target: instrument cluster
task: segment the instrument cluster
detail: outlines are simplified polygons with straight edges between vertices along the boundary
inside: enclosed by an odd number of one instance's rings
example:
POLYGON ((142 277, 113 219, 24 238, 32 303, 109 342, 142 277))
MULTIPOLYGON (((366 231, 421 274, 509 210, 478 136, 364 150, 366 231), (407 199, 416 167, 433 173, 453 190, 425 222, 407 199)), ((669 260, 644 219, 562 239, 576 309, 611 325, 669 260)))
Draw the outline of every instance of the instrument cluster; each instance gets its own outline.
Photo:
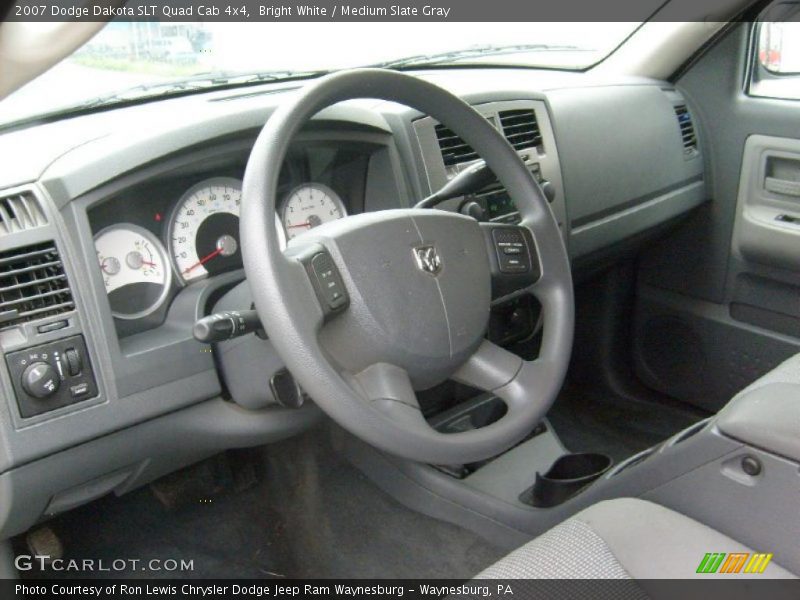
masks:
MULTIPOLYGON (((137 187, 89 211, 89 218, 93 233, 98 265, 113 316, 124 324, 123 329, 132 333, 158 325, 162 321, 169 303, 181 289, 204 279, 243 268, 239 231, 239 219, 242 191, 241 168, 232 167, 217 173, 199 173, 192 177, 178 177, 161 185, 156 182, 137 187)), ((363 180, 354 179, 352 165, 357 153, 342 162, 341 152, 314 157, 303 154, 282 170, 275 220, 276 233, 281 244, 329 221, 346 217, 354 208, 357 213, 363 205, 363 180)))

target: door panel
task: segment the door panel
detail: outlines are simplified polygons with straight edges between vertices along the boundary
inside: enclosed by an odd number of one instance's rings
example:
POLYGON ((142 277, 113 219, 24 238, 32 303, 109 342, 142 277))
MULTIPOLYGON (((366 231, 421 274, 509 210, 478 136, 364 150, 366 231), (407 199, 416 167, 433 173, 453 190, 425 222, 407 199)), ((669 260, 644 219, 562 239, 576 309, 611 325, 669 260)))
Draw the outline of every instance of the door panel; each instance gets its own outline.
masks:
POLYGON ((676 81, 700 127, 712 202, 666 238, 644 251, 640 256, 634 321, 633 362, 636 374, 649 387, 713 411, 722 407, 736 391, 800 350, 800 116, 800 101, 749 96, 745 91, 752 49, 753 24, 739 23, 726 34, 676 81))

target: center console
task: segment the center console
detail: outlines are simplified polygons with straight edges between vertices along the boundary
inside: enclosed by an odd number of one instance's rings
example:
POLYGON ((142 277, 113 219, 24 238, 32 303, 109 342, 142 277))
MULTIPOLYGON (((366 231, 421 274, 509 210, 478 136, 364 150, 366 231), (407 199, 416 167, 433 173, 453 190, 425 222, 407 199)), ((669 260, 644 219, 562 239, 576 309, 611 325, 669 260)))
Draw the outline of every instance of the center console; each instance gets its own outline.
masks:
MULTIPOLYGON (((717 416, 699 422, 660 443, 610 468, 602 455, 575 455, 568 452, 547 420, 528 439, 501 455, 472 468, 446 468, 404 461, 378 452, 341 433, 334 437, 347 457, 380 486, 412 508, 471 529, 509 550, 526 542, 592 504, 612 498, 631 497, 645 498, 698 520, 751 547, 774 553, 776 562, 791 571, 800 573, 800 523, 796 516, 796 500, 800 495, 800 354, 739 393, 717 416)), ((463 413, 453 418, 458 427, 475 427, 484 423, 463 413)), ((502 407, 493 406, 493 412, 502 414, 502 407)))

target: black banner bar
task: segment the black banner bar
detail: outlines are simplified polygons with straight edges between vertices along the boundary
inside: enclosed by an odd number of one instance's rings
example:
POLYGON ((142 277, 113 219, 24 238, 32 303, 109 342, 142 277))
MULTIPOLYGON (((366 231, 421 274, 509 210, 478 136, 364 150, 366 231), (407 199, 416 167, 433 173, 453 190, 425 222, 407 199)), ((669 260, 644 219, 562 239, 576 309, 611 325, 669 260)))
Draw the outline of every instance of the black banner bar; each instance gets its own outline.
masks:
POLYGON ((317 22, 534 22, 578 21, 603 22, 656 20, 661 21, 726 21, 739 17, 755 0, 465 0, 146 0, 17 0, 6 17, 10 21, 42 22, 63 21, 153 21, 176 22, 198 21, 219 22, 274 22, 278 21, 317 22))
POLYGON ((127 598, 232 599, 263 599, 369 600, 384 599, 433 600, 446 597, 461 600, 471 599, 514 600, 590 598, 594 600, 612 599, 677 598, 692 599, 725 598, 729 600, 764 598, 794 600, 800 596, 800 580, 760 580, 710 575, 709 579, 696 580, 519 580, 285 580, 177 580, 173 579, 109 580, 76 579, 72 580, 30 580, 22 581, 0 580, 0 595, 3 599, 60 598, 64 600, 95 598, 110 600, 127 598))

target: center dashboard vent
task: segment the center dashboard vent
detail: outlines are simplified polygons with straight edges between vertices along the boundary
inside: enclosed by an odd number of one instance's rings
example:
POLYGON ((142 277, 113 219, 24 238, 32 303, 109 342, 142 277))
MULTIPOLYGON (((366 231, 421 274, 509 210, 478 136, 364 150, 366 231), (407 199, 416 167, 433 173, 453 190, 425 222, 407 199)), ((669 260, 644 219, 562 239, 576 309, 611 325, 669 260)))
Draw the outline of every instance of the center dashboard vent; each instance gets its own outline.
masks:
POLYGON ((53 242, 45 242, 18 248, 0 253, 0 329, 17 325, 30 321, 75 310, 72 295, 57 248, 53 242))
POLYGON ((692 118, 685 104, 675 105, 674 109, 679 125, 684 150, 684 154, 694 154, 697 150, 697 139, 692 118))
POLYGON ((45 225, 47 221, 43 211, 36 198, 29 192, 22 193, 5 196, 0 196, 0 235, 8 234, 45 225))
POLYGON ((517 109, 513 110, 499 111, 499 117, 502 129, 505 136, 511 145, 517 150, 532 148, 542 146, 542 138, 535 112, 533 109, 517 109))
POLYGON ((477 153, 459 136, 443 124, 437 124, 435 127, 436 136, 445 166, 448 167, 478 159, 477 153))
MULTIPOLYGON (((517 150, 533 148, 540 148, 542 144, 542 137, 534 109, 512 109, 498 112, 502 132, 511 145, 517 150)), ((463 163, 473 161, 479 158, 477 153, 459 136, 443 124, 436 124, 435 131, 444 165, 450 167, 463 163)))

